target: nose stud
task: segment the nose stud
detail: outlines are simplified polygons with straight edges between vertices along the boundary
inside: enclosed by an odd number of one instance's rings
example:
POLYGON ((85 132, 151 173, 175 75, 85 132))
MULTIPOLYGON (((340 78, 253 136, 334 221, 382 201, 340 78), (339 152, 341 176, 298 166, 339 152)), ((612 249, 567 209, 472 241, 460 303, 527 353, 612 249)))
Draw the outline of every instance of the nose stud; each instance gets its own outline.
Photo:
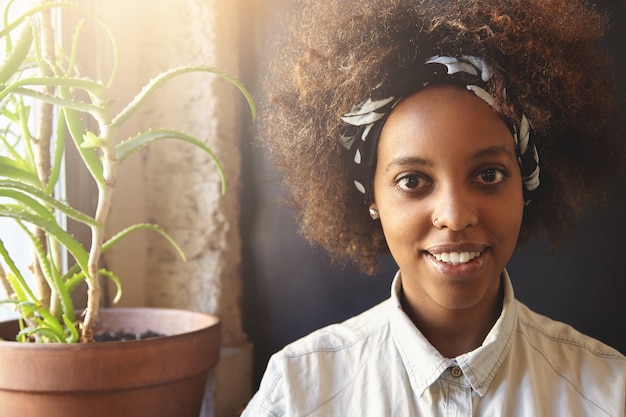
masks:
POLYGON ((444 227, 439 225, 438 224, 438 218, 434 218, 436 219, 433 219, 432 223, 434 227, 438 230, 443 230, 444 227))

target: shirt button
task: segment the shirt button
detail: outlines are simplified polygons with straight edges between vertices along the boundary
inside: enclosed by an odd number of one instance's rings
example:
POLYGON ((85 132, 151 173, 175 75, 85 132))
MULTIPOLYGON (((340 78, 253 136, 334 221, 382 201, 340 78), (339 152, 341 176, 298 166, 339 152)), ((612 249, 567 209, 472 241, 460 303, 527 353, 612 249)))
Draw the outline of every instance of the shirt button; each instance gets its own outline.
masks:
POLYGON ((451 368, 451 375, 456 378, 458 378, 462 376, 462 371, 458 366, 454 366, 456 367, 451 368))

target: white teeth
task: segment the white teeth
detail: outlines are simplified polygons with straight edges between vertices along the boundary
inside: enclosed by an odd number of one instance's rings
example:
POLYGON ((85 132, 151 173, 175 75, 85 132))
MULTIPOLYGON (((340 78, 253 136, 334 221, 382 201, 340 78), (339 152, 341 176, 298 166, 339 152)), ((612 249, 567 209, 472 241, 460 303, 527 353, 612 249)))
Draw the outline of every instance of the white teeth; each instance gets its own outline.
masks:
POLYGON ((481 252, 451 252, 447 253, 445 252, 440 253, 432 255, 439 261, 450 264, 455 265, 466 263, 479 256, 481 252))

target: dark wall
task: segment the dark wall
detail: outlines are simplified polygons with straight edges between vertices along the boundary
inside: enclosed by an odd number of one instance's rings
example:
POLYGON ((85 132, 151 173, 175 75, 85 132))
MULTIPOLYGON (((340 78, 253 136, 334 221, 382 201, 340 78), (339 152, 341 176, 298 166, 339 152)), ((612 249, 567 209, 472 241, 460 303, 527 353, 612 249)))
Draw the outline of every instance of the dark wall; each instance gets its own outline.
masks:
MULTIPOLYGON (((298 235, 292 211, 280 202, 282 192, 277 175, 271 170, 261 150, 252 144, 252 135, 247 130, 248 140, 244 145, 243 217, 242 222, 244 246, 244 325, 255 347, 255 371, 254 384, 258 383, 270 355, 288 343, 326 324, 341 321, 364 310, 388 297, 390 284, 396 268, 391 258, 386 260, 379 276, 369 277, 349 268, 342 270, 332 266, 323 252, 314 250, 298 235)), ((577 237, 549 255, 544 242, 539 241, 517 250, 509 266, 517 297, 536 311, 566 322, 626 353, 626 192, 626 178, 621 178, 619 187, 608 208, 595 211, 582 221, 577 237)), ((277 14, 292 5, 294 0, 257 0, 245 16, 244 36, 251 41, 244 57, 245 81, 256 92, 263 60, 269 50, 266 43, 277 26, 277 14)), ((610 11, 613 25, 606 41, 616 59, 617 70, 626 86, 626 1, 607 0, 598 2, 599 7, 610 11)), ((626 130, 626 112, 622 122, 626 130)))

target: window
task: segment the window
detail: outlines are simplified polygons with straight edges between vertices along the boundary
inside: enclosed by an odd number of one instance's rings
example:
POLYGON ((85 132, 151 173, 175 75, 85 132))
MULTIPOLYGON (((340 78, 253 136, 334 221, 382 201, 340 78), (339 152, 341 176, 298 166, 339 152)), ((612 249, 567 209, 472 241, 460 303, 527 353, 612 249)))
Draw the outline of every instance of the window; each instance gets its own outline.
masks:
MULTIPOLYGON (((32 261, 34 255, 29 239, 18 224, 12 219, 0 217, 0 237, 18 268, 22 271, 28 271, 28 267, 32 261)), ((15 110, 15 103, 6 100, 0 104, 0 124, 0 156, 8 156, 7 144, 16 143, 19 132, 12 132, 7 129, 8 121, 4 114, 5 110, 10 112, 15 110)), ((14 1, 10 6, 9 21, 13 20, 31 7, 32 2, 14 1)), ((31 106, 29 121, 29 128, 31 132, 35 132, 35 120, 37 120, 37 106, 31 106)), ((15 313, 8 306, 0 306, 0 320, 15 317, 15 313)), ((58 195, 65 195, 64 178, 61 178, 55 191, 58 195)), ((5 53, 6 41, 3 37, 0 41, 0 52, 5 53)), ((8 0, 0 0, 0 6, 3 11, 9 2, 8 0)), ((0 285, 0 300, 7 297, 0 285)), ((0 204, 7 203, 8 199, 0 197, 0 204)), ((25 149, 17 148, 23 156, 26 151, 25 149)), ((0 263, 5 271, 8 269, 0 259, 0 263)), ((28 98, 24 97, 24 104, 29 105, 28 98)), ((27 281, 31 278, 25 274, 27 281)), ((53 20, 58 17, 53 15, 53 20)))

